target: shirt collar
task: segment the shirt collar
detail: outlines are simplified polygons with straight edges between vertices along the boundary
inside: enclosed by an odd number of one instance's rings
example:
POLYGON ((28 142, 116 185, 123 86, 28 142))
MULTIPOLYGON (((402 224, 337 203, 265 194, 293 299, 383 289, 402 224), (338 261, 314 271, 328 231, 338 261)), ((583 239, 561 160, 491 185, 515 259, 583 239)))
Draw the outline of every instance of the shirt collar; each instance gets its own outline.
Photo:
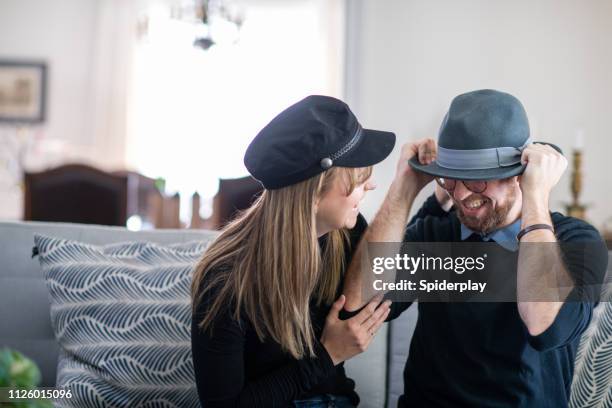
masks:
POLYGON ((484 241, 494 241, 501 246, 506 249, 514 252, 518 250, 518 241, 516 237, 519 232, 520 232, 521 220, 519 219, 513 223, 503 228, 494 231, 488 234, 483 234, 472 230, 460 223, 461 229, 461 241, 465 240, 473 234, 479 235, 484 241))

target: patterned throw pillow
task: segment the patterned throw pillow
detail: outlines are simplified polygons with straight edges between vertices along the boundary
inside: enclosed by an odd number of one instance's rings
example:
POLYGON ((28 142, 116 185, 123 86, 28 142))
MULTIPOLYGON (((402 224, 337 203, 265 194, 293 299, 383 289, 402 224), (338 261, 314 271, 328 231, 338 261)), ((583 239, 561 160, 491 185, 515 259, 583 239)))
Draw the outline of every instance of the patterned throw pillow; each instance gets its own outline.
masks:
POLYGON ((55 402, 58 407, 200 407, 193 372, 190 337, 191 310, 189 293, 193 267, 210 242, 199 241, 170 245, 161 245, 148 242, 129 242, 100 246, 44 236, 36 235, 35 240, 50 296, 52 326, 61 351, 56 386, 72 390, 71 398, 55 402))
MULTIPOLYGON (((572 385, 569 404, 570 408, 607 408, 612 407, 612 280, 608 280, 604 287, 599 305, 595 308, 591 323, 582 337, 575 361, 574 378, 572 385)), ((608 273, 611 279, 610 269, 608 273)))

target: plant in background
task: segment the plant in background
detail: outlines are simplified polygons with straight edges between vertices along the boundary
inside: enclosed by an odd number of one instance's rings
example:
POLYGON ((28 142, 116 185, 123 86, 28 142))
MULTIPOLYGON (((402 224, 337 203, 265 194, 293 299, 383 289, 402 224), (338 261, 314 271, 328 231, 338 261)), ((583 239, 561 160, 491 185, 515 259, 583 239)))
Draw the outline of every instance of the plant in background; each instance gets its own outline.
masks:
MULTIPOLYGON (((6 387, 14 389, 32 389, 38 386, 41 380, 41 375, 38 368, 34 362, 18 352, 7 348, 2 348, 0 351, 0 387, 6 387)), ((52 408, 53 406, 51 402, 47 400, 30 400, 32 401, 4 402, 0 402, 0 407, 29 408, 52 408)))

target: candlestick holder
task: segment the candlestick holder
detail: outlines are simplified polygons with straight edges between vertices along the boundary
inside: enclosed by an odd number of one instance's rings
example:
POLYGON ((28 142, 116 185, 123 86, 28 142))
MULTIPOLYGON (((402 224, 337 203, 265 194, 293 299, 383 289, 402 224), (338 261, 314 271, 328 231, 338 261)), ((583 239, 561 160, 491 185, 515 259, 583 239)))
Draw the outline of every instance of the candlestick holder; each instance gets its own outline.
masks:
POLYGON ((580 203, 579 199, 582 189, 582 151, 576 148, 573 152, 573 158, 571 180, 571 185, 570 185, 572 196, 572 202, 566 205, 566 215, 585 220, 586 218, 586 205, 580 203))

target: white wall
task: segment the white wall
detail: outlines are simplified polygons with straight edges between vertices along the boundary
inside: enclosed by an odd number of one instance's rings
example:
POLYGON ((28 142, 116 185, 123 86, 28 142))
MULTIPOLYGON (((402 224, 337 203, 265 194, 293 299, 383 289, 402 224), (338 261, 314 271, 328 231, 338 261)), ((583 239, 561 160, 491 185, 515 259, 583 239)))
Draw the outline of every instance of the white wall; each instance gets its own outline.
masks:
MULTIPOLYGON (((612 213, 612 182, 609 177, 612 146, 608 121, 612 113, 612 2, 605 0, 574 1, 568 0, 515 1, 451 0, 416 1, 412 0, 349 0, 346 98, 365 126, 396 131, 400 144, 423 137, 436 137, 439 124, 453 97, 466 91, 483 88, 494 88, 512 93, 523 102, 530 118, 534 138, 557 143, 568 154, 575 143, 575 130, 581 126, 585 131, 584 176, 582 201, 590 205, 587 215, 598 228, 612 213)), ((368 199, 363 212, 368 216, 373 215, 392 177, 398 151, 396 147, 392 156, 375 169, 379 188, 368 199)), ((563 211, 563 202, 570 200, 569 170, 554 192, 551 201, 552 208, 563 211)))
POLYGON ((0 218, 13 219, 21 218, 23 193, 19 182, 22 165, 29 171, 37 171, 71 161, 88 163, 107 170, 124 168, 125 153, 127 84, 137 1, 111 0, 72 0, 54 1, 32 0, 1 0, 0 5, 0 59, 32 59, 46 62, 48 67, 46 110, 46 121, 39 125, 22 127, 19 132, 15 126, 0 123, 0 148, 13 151, 0 158, 0 218), (24 158, 19 165, 14 146, 21 144, 24 158))
POLYGON ((43 127, 46 137, 60 138, 80 143, 89 143, 91 135, 89 124, 91 110, 91 94, 92 48, 96 24, 96 0, 75 0, 53 1, 25 0, 3 0, 0 4, 0 58, 29 58, 47 61, 49 72, 47 110, 47 120, 43 127))
MULTIPOLYGON (((0 148, 5 149, 0 165, 0 219, 20 219, 23 212, 23 191, 20 183, 21 165, 17 149, 24 151, 28 140, 53 139, 69 144, 89 145, 92 141, 88 122, 91 115, 91 52, 95 19, 96 0, 41 1, 37 0, 1 0, 0 5, 0 59, 29 59, 46 61, 48 65, 46 112, 46 121, 41 125, 29 126, 19 131, 13 126, 0 123, 0 148)), ((46 160, 53 161, 48 155, 46 160)))
POLYGON ((74 0, 52 1, 30 0, 3 0, 0 4, 0 57, 44 60, 48 65, 47 121, 39 128, 44 139, 56 139, 66 143, 71 153, 90 160, 101 167, 114 168, 122 166, 124 162, 125 115, 126 92, 129 58, 134 32, 133 16, 136 2, 119 0, 74 0))

